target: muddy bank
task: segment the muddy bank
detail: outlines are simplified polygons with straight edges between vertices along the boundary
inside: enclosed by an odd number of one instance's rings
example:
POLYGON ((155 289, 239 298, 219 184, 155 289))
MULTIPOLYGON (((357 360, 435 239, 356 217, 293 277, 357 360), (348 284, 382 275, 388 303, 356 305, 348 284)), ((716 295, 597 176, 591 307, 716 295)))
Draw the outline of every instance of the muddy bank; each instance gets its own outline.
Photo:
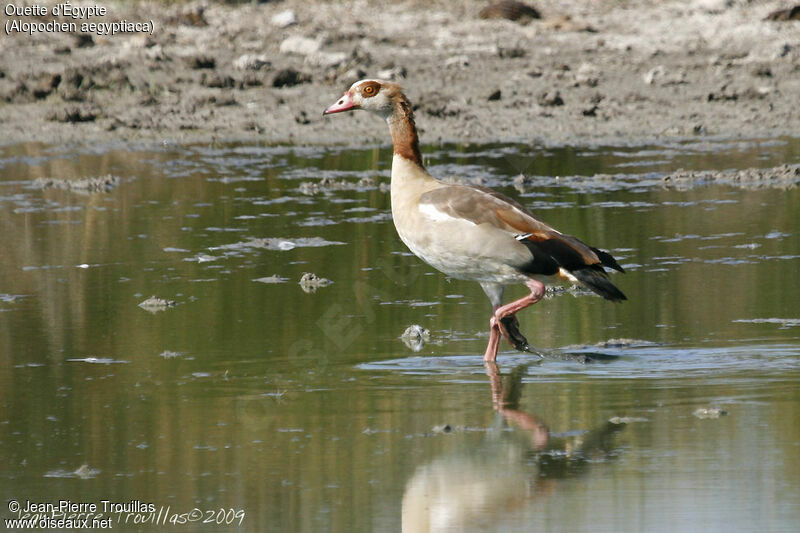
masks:
POLYGON ((61 189, 84 194, 99 193, 107 193, 114 189, 120 184, 121 180, 118 176, 108 175, 102 176, 92 176, 79 179, 45 178, 38 178, 32 182, 31 187, 38 189, 61 189))
POLYGON ((800 180, 800 165, 782 165, 782 166, 765 169, 757 169, 753 168, 740 170, 716 171, 687 171, 681 169, 664 177, 662 181, 665 186, 684 190, 711 184, 721 184, 749 189, 756 189, 768 187, 787 188, 796 187, 800 180))
MULTIPOLYGON (((550 145, 642 142, 695 135, 761 137, 800 132, 800 42, 800 21, 764 19, 786 3, 713 0, 653 2, 535 1, 542 18, 513 21, 477 17, 486 2, 335 2, 320 4, 293 0, 252 5, 128 3, 106 2, 107 14, 92 22, 153 22, 153 34, 132 32, 114 35, 72 32, 3 35, 0 39, 0 119, 4 123, 3 142, 103 142, 111 140, 186 141, 237 140, 274 143, 386 143, 385 125, 367 114, 323 119, 320 112, 352 82, 365 76, 399 78, 416 106, 423 143, 521 140, 550 145)), ((68 21, 64 18, 19 16, 20 22, 68 21)))

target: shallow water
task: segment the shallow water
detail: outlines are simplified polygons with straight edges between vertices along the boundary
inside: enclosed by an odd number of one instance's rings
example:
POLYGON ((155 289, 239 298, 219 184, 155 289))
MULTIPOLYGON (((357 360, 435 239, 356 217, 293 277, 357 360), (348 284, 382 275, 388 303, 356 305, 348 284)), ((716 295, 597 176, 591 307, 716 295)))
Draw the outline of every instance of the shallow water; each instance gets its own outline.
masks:
MULTIPOLYGON (((800 513, 800 190, 786 187, 745 188, 709 183, 682 189, 663 186, 662 175, 677 169, 734 169, 800 162, 800 140, 773 139, 746 141, 705 140, 646 147, 543 148, 518 145, 427 147, 424 156, 433 174, 484 183, 513 196, 556 227, 612 252, 629 273, 612 278, 630 300, 617 306, 582 292, 562 292, 519 314, 523 331, 544 357, 502 349, 497 374, 483 366, 489 306, 477 284, 446 279, 409 254, 393 231, 386 188, 390 152, 385 146, 363 149, 252 146, 108 146, 91 149, 25 145, 0 147, 0 219, 4 252, 0 256, 0 453, 7 460, 0 474, 2 501, 150 502, 163 519, 193 521, 174 530, 229 531, 231 522, 246 531, 577 531, 795 530, 800 513), (37 187, 36 177, 75 179, 106 174, 120 176, 120 185, 103 194, 37 187), (411 323, 430 329, 431 340, 415 352, 399 338, 411 323), (297 282, 307 271, 334 283, 307 293, 297 282), (138 305, 152 295, 175 301, 173 306, 143 308, 138 305)), ((146 512, 109 514, 117 528, 161 530, 146 512)))

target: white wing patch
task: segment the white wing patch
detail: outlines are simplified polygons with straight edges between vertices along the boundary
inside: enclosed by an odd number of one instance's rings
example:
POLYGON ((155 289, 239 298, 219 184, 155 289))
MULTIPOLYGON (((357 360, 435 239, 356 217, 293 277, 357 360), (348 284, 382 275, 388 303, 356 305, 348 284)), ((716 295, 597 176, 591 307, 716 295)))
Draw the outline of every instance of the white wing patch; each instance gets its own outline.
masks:
POLYGON ((452 221, 466 223, 474 226, 474 223, 466 219, 454 217, 437 209, 434 204, 426 203, 420 203, 418 208, 420 213, 432 220, 437 222, 452 221))

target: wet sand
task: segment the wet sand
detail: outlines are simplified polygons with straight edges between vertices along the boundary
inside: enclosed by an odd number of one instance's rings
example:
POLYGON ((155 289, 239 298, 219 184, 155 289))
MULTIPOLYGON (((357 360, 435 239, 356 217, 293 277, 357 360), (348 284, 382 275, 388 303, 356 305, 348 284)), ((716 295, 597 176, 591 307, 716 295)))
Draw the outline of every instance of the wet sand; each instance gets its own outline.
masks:
MULTIPOLYGON (((220 140, 277 143, 361 145, 387 141, 384 124, 367 114, 324 119, 320 112, 352 82, 363 77, 393 77, 402 82, 415 105, 423 143, 519 141, 548 145, 634 144, 698 135, 755 138, 800 132, 800 48, 796 45, 800 22, 763 20, 770 12, 787 6, 782 2, 729 2, 721 0, 621 3, 536 1, 543 18, 523 23, 477 17, 485 2, 333 2, 323 4, 291 1, 238 5, 188 3, 179 5, 106 3, 108 14, 91 21, 154 21, 154 34, 133 33, 112 35, 52 33, 2 35, 3 62, 0 66, 0 108, 4 142, 91 143, 114 141, 205 142, 220 140)), ((19 21, 48 21, 44 18, 21 16, 19 21)))

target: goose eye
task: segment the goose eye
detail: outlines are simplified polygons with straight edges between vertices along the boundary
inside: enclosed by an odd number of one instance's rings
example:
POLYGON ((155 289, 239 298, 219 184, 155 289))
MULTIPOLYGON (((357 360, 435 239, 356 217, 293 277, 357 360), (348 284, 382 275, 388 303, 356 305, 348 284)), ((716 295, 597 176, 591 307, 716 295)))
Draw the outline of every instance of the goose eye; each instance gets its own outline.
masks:
POLYGON ((376 87, 373 85, 368 85, 363 88, 363 93, 367 96, 373 96, 376 92, 376 87))

